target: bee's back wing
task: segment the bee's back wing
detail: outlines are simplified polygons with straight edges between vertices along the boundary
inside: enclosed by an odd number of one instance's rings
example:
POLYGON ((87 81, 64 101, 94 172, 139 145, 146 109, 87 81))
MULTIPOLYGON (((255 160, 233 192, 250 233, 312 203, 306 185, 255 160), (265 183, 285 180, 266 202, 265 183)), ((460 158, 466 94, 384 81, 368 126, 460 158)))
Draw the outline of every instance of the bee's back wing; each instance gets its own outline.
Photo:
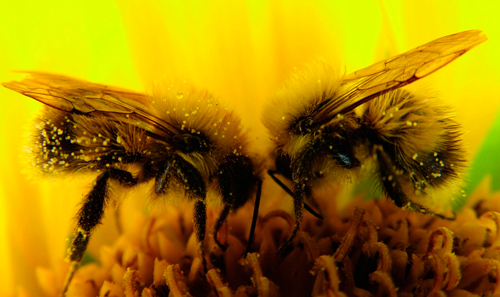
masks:
POLYGON ((376 74, 385 75, 374 81, 375 85, 378 80, 388 82, 402 82, 407 81, 412 77, 419 79, 431 73, 444 66, 479 44, 487 40, 486 34, 479 30, 469 30, 446 36, 435 40, 404 53, 359 70, 344 77, 344 82, 376 75, 376 74))
POLYGON ((486 34, 479 30, 470 30, 442 37, 404 53, 372 65, 345 76, 343 80, 342 85, 344 91, 329 104, 324 104, 316 111, 319 118, 323 118, 332 113, 344 113, 349 111, 381 94, 401 87, 411 83, 430 74, 451 62, 462 55, 475 46, 487 40, 486 34))
POLYGON ((39 72, 27 72, 29 76, 20 81, 14 81, 1 83, 6 87, 54 108, 71 113, 86 114, 90 116, 101 116, 108 117, 131 123, 152 133, 160 136, 169 138, 179 133, 179 129, 171 125, 157 116, 155 110, 151 107, 149 96, 128 90, 85 81, 60 75, 51 74, 39 72))

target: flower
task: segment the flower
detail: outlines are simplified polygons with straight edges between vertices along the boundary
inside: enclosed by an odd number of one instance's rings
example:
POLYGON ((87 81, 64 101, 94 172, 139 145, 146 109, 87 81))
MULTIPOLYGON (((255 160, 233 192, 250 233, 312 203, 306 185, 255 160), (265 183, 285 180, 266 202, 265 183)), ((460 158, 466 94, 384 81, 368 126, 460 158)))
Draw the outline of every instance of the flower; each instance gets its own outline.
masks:
MULTIPOLYGON (((102 246, 100 253, 100 266, 94 263, 86 265, 78 270, 66 296, 155 296, 171 294, 175 296, 263 296, 326 296, 378 295, 397 296, 454 296, 467 294, 494 295, 500 293, 500 192, 490 193, 486 179, 453 221, 402 210, 386 199, 365 201, 356 198, 342 213, 332 208, 326 209, 324 221, 307 215, 289 253, 283 258, 277 256, 278 247, 292 233, 293 217, 280 209, 260 216, 256 230, 256 237, 252 247, 255 252, 244 257, 252 206, 248 205, 233 214, 219 234, 228 247, 224 253, 210 237, 208 243, 209 271, 205 276, 202 272, 202 264, 189 212, 174 210, 156 211, 146 217, 130 217, 123 220, 134 220, 134 228, 126 231, 110 246, 102 246)), ((47 296, 56 296, 58 285, 54 280, 62 280, 66 269, 39 273, 38 280, 47 296)), ((210 208, 208 224, 214 226, 217 212, 210 208)))
MULTIPOLYGON (((293 68, 320 56, 330 61, 343 55, 348 72, 371 64, 373 61, 421 44, 438 37, 472 28, 483 29, 490 38, 488 42, 427 79, 457 111, 458 119, 469 133, 465 135, 472 156, 479 148, 498 110, 498 88, 499 50, 496 36, 499 31, 495 5, 485 1, 470 3, 457 3, 453 6, 433 2, 403 3, 382 0, 381 5, 367 1, 361 6, 324 1, 308 2, 221 2, 217 4, 144 1, 140 3, 124 1, 91 1, 80 5, 55 0, 25 3, 12 1, 2 6, 0 26, 2 45, 0 60, 0 81, 12 80, 11 70, 22 69, 54 72, 138 90, 148 89, 154 79, 190 79, 194 85, 210 90, 233 104, 242 116, 245 123, 252 123, 252 134, 257 142, 267 138, 259 123, 260 106, 281 85, 293 68)), ((19 171, 27 166, 18 157, 24 145, 25 132, 41 105, 33 100, 21 97, 1 88, 0 95, 4 99, 1 117, 4 121, 0 138, 3 142, 0 211, 0 243, 0 274, 1 293, 38 296, 44 292, 37 281, 42 273, 37 267, 61 269, 59 262, 64 256, 72 218, 78 203, 93 177, 82 180, 55 180, 41 183, 19 171)), ((114 244, 118 237, 113 223, 105 222, 94 236, 88 251, 95 256, 103 246, 114 244)), ((124 204, 124 212, 142 208, 144 200, 131 194, 124 204)), ((264 209, 290 209, 277 198, 273 198, 264 209)), ((492 186, 497 188, 498 180, 493 179, 492 186)), ((486 172, 479 172, 481 181, 486 172)), ((114 220, 109 213, 106 220, 114 220)))

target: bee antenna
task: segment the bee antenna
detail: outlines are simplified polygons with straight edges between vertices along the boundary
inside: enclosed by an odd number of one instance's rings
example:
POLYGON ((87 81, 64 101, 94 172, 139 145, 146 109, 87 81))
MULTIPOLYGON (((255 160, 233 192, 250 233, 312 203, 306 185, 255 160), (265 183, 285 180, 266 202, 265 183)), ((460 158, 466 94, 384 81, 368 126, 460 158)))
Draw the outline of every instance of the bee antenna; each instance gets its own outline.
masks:
MULTIPOLYGON (((268 173, 274 181, 288 194, 292 197, 293 197, 293 192, 280 180, 274 175, 279 172, 268 170, 268 173)), ((304 209, 308 211, 310 213, 315 217, 322 220, 325 219, 311 207, 305 203, 304 204, 304 209)))

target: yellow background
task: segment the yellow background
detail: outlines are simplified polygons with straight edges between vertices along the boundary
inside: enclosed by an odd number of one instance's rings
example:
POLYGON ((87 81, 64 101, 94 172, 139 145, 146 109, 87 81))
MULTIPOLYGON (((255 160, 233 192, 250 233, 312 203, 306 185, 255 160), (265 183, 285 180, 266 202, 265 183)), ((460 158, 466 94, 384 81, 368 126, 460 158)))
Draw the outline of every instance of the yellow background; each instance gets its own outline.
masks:
MULTIPOLYGON (((206 88, 223 98, 236 108, 253 134, 253 140, 259 141, 266 137, 259 122, 261 106, 284 81, 293 68, 318 57, 337 63, 350 72, 392 55, 412 48, 442 36, 469 29, 483 29, 490 40, 425 80, 439 91, 447 102, 457 110, 457 117, 467 132, 465 137, 471 153, 477 151, 493 120, 500 104, 500 10, 495 1, 356 1, 356 5, 341 1, 139 1, 45 1, 14 1, 3 3, 0 13, 0 82, 20 77, 10 70, 37 70, 63 74, 141 91, 147 90, 154 80, 187 79, 200 88, 206 88)), ((15 294, 24 291, 37 296, 40 291, 36 284, 35 267, 51 267, 64 256, 71 218, 90 180, 59 179, 40 182, 21 171, 27 166, 20 155, 27 131, 41 106, 38 102, 0 87, 0 128, 0 287, 3 294, 15 294)))

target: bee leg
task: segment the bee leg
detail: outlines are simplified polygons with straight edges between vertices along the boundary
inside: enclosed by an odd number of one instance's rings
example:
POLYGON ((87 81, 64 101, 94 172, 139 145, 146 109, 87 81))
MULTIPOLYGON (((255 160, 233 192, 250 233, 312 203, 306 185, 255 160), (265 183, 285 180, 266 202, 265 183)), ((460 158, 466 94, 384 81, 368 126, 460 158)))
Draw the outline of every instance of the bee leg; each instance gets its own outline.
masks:
POLYGON ((259 179, 257 183, 257 188, 253 214, 249 237, 246 252, 245 250, 245 254, 244 258, 250 251, 251 247, 253 243, 254 234, 257 220, 260 203, 261 194, 262 186, 262 180, 259 179))
MULTIPOLYGON (((268 173, 271 178, 288 194, 292 197, 293 197, 293 192, 280 180, 274 175, 278 173, 277 171, 268 170, 268 173)), ((322 220, 325 219, 311 207, 308 204, 304 203, 304 209, 306 210, 315 217, 322 220)))
POLYGON ((218 239, 218 233, 226 219, 230 211, 232 205, 228 204, 225 204, 222 211, 221 212, 214 228, 213 237, 214 235, 214 240, 219 247, 220 248, 224 251, 227 249, 227 244, 222 244, 218 239))
POLYGON ((188 197, 195 200, 194 207, 194 226, 195 232, 200 248, 200 252, 203 265, 204 273, 207 273, 207 262, 205 258, 205 252, 203 245, 206 228, 207 212, 205 203, 206 193, 206 186, 203 178, 199 171, 191 164, 178 155, 171 155, 163 164, 163 170, 156 175, 155 186, 155 192, 158 194, 164 193, 167 186, 169 177, 174 177, 183 184, 188 197))
POLYGON ((254 175, 251 159, 245 156, 239 155, 234 155, 225 159, 225 162, 221 163, 217 171, 217 176, 222 200, 224 207, 220 214, 214 229, 214 238, 216 242, 222 250, 226 250, 227 246, 222 245, 217 238, 218 232, 225 221, 231 209, 237 209, 245 204, 250 199, 250 193, 253 193, 254 188, 258 180, 254 175))
POLYGON ((325 140, 319 136, 313 142, 309 143, 295 159, 290 163, 290 170, 292 173, 292 178, 294 186, 293 193, 294 206, 295 222, 294 227, 290 236, 278 249, 277 255, 282 259, 292 250, 292 242, 296 235, 299 229, 303 214, 304 202, 306 195, 310 195, 310 189, 307 184, 314 179, 312 165, 315 158, 318 154, 318 152, 323 152, 321 145, 325 140))
POLYGON ((294 227, 292 233, 286 241, 280 246, 278 250, 277 254, 282 260, 289 252, 290 254, 292 246, 291 244, 297 233, 299 229, 302 218, 304 203, 304 199, 306 186, 305 183, 299 182, 294 184, 294 197, 293 195, 294 202, 294 206, 295 222, 294 227))
POLYGON ((127 187, 135 185, 138 181, 128 172, 123 170, 111 168, 106 170, 97 177, 93 184, 93 188, 87 195, 84 200, 83 204, 77 215, 78 219, 75 234, 72 242, 68 250, 68 259, 71 265, 63 286, 62 294, 65 294, 73 277, 81 262, 87 247, 90 237, 96 226, 100 224, 104 214, 104 210, 108 201, 108 180, 113 179, 119 181, 122 185, 127 187))
POLYGON ((205 252, 203 246, 205 236, 207 213, 205 201, 201 200, 196 200, 194 207, 194 225, 195 231, 200 247, 200 251, 204 273, 205 275, 207 272, 207 262, 205 256, 205 252))
POLYGON ((382 183, 383 188, 386 193, 393 201, 398 207, 402 208, 410 202, 407 196, 399 182, 397 174, 390 158, 380 145, 376 145, 374 148, 377 159, 379 164, 380 176, 382 183))
POLYGON ((374 148, 378 161, 383 188, 386 193, 395 204, 402 209, 409 210, 429 215, 433 215, 440 218, 450 220, 454 220, 454 217, 447 217, 433 212, 424 206, 409 199, 402 187, 399 181, 397 173, 389 155, 384 151, 382 146, 376 145, 374 148))

